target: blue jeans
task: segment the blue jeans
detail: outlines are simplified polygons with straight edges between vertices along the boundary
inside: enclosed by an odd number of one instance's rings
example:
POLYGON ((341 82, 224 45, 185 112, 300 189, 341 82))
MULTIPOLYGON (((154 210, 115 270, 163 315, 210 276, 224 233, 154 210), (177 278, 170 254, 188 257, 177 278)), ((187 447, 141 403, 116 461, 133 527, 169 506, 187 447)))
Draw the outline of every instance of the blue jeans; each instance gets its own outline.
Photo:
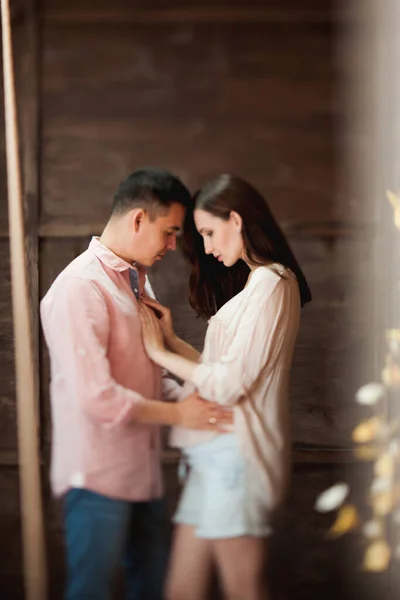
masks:
POLYGON ((129 502, 111 499, 87 490, 73 489, 66 494, 64 505, 64 512, 67 564, 67 586, 65 600, 109 600, 112 595, 112 584, 119 566, 124 564, 126 577, 126 600, 162 600, 169 544, 169 528, 165 505, 163 500, 144 502, 129 502))

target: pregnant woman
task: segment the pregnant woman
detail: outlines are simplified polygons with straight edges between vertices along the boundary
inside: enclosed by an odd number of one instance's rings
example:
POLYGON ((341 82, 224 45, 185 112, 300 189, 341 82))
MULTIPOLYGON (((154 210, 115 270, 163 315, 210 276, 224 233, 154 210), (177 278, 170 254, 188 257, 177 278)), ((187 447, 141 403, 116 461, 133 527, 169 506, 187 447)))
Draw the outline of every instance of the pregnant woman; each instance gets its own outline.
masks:
POLYGON ((224 596, 228 600, 266 600, 268 596, 265 574, 267 554, 267 538, 272 533, 271 522, 274 512, 286 495, 290 466, 290 441, 287 397, 291 362, 298 329, 301 307, 312 298, 304 276, 281 230, 262 196, 244 180, 228 175, 221 175, 207 184, 195 195, 193 208, 187 216, 184 230, 183 249, 191 264, 190 285, 190 301, 198 314, 209 319, 203 354, 199 353, 174 334, 169 310, 151 299, 141 306, 143 340, 151 359, 184 381, 184 395, 196 390, 207 401, 215 401, 234 410, 234 425, 228 433, 196 432, 180 429, 173 429, 171 443, 182 449, 183 460, 188 467, 184 488, 174 520, 176 526, 166 593, 168 600, 208 600, 211 571, 217 568, 224 596))

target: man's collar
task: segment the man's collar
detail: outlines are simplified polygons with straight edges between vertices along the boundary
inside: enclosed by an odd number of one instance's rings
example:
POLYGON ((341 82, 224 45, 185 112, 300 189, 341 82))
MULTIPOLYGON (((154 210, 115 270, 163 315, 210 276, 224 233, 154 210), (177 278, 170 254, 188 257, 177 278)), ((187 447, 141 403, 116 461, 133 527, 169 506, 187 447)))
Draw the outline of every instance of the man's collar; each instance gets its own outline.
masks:
POLYGON ((93 237, 89 245, 89 249, 98 257, 100 261, 113 270, 121 272, 132 268, 136 269, 146 275, 148 269, 137 262, 131 264, 126 261, 117 255, 100 241, 100 237, 93 237))

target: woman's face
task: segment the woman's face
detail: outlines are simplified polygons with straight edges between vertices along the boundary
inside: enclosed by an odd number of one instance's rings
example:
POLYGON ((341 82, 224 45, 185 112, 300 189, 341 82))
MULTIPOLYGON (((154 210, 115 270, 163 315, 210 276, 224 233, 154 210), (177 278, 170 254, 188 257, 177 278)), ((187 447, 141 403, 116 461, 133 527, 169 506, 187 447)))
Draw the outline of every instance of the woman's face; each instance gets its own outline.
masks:
POLYGON ((244 246, 241 232, 242 224, 241 217, 234 211, 231 212, 228 221, 200 209, 195 209, 194 214, 194 219, 198 232, 202 235, 206 254, 213 254, 215 258, 221 262, 227 267, 233 266, 236 262, 244 256, 244 246))

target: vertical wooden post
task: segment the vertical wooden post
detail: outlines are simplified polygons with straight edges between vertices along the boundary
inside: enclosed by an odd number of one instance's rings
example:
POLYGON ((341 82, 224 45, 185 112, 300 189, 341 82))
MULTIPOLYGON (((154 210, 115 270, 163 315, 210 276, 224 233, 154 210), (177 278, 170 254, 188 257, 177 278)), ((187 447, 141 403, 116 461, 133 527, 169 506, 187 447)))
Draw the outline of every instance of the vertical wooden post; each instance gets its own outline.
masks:
POLYGON ((39 78, 39 52, 37 6, 36 0, 24 0, 24 18, 20 48, 19 72, 20 76, 17 80, 17 88, 19 95, 21 139, 22 155, 22 172, 24 207, 25 235, 25 246, 27 262, 28 288, 29 301, 31 309, 30 313, 35 383, 35 395, 38 402, 40 397, 39 376, 39 233, 39 78))
POLYGON ((5 113, 9 225, 15 358, 20 486, 25 588, 27 600, 46 600, 46 574, 44 533, 41 494, 39 449, 37 387, 35 383, 31 325, 25 248, 23 206, 16 106, 14 72, 9 4, 8 0, 1 0, 5 113))

